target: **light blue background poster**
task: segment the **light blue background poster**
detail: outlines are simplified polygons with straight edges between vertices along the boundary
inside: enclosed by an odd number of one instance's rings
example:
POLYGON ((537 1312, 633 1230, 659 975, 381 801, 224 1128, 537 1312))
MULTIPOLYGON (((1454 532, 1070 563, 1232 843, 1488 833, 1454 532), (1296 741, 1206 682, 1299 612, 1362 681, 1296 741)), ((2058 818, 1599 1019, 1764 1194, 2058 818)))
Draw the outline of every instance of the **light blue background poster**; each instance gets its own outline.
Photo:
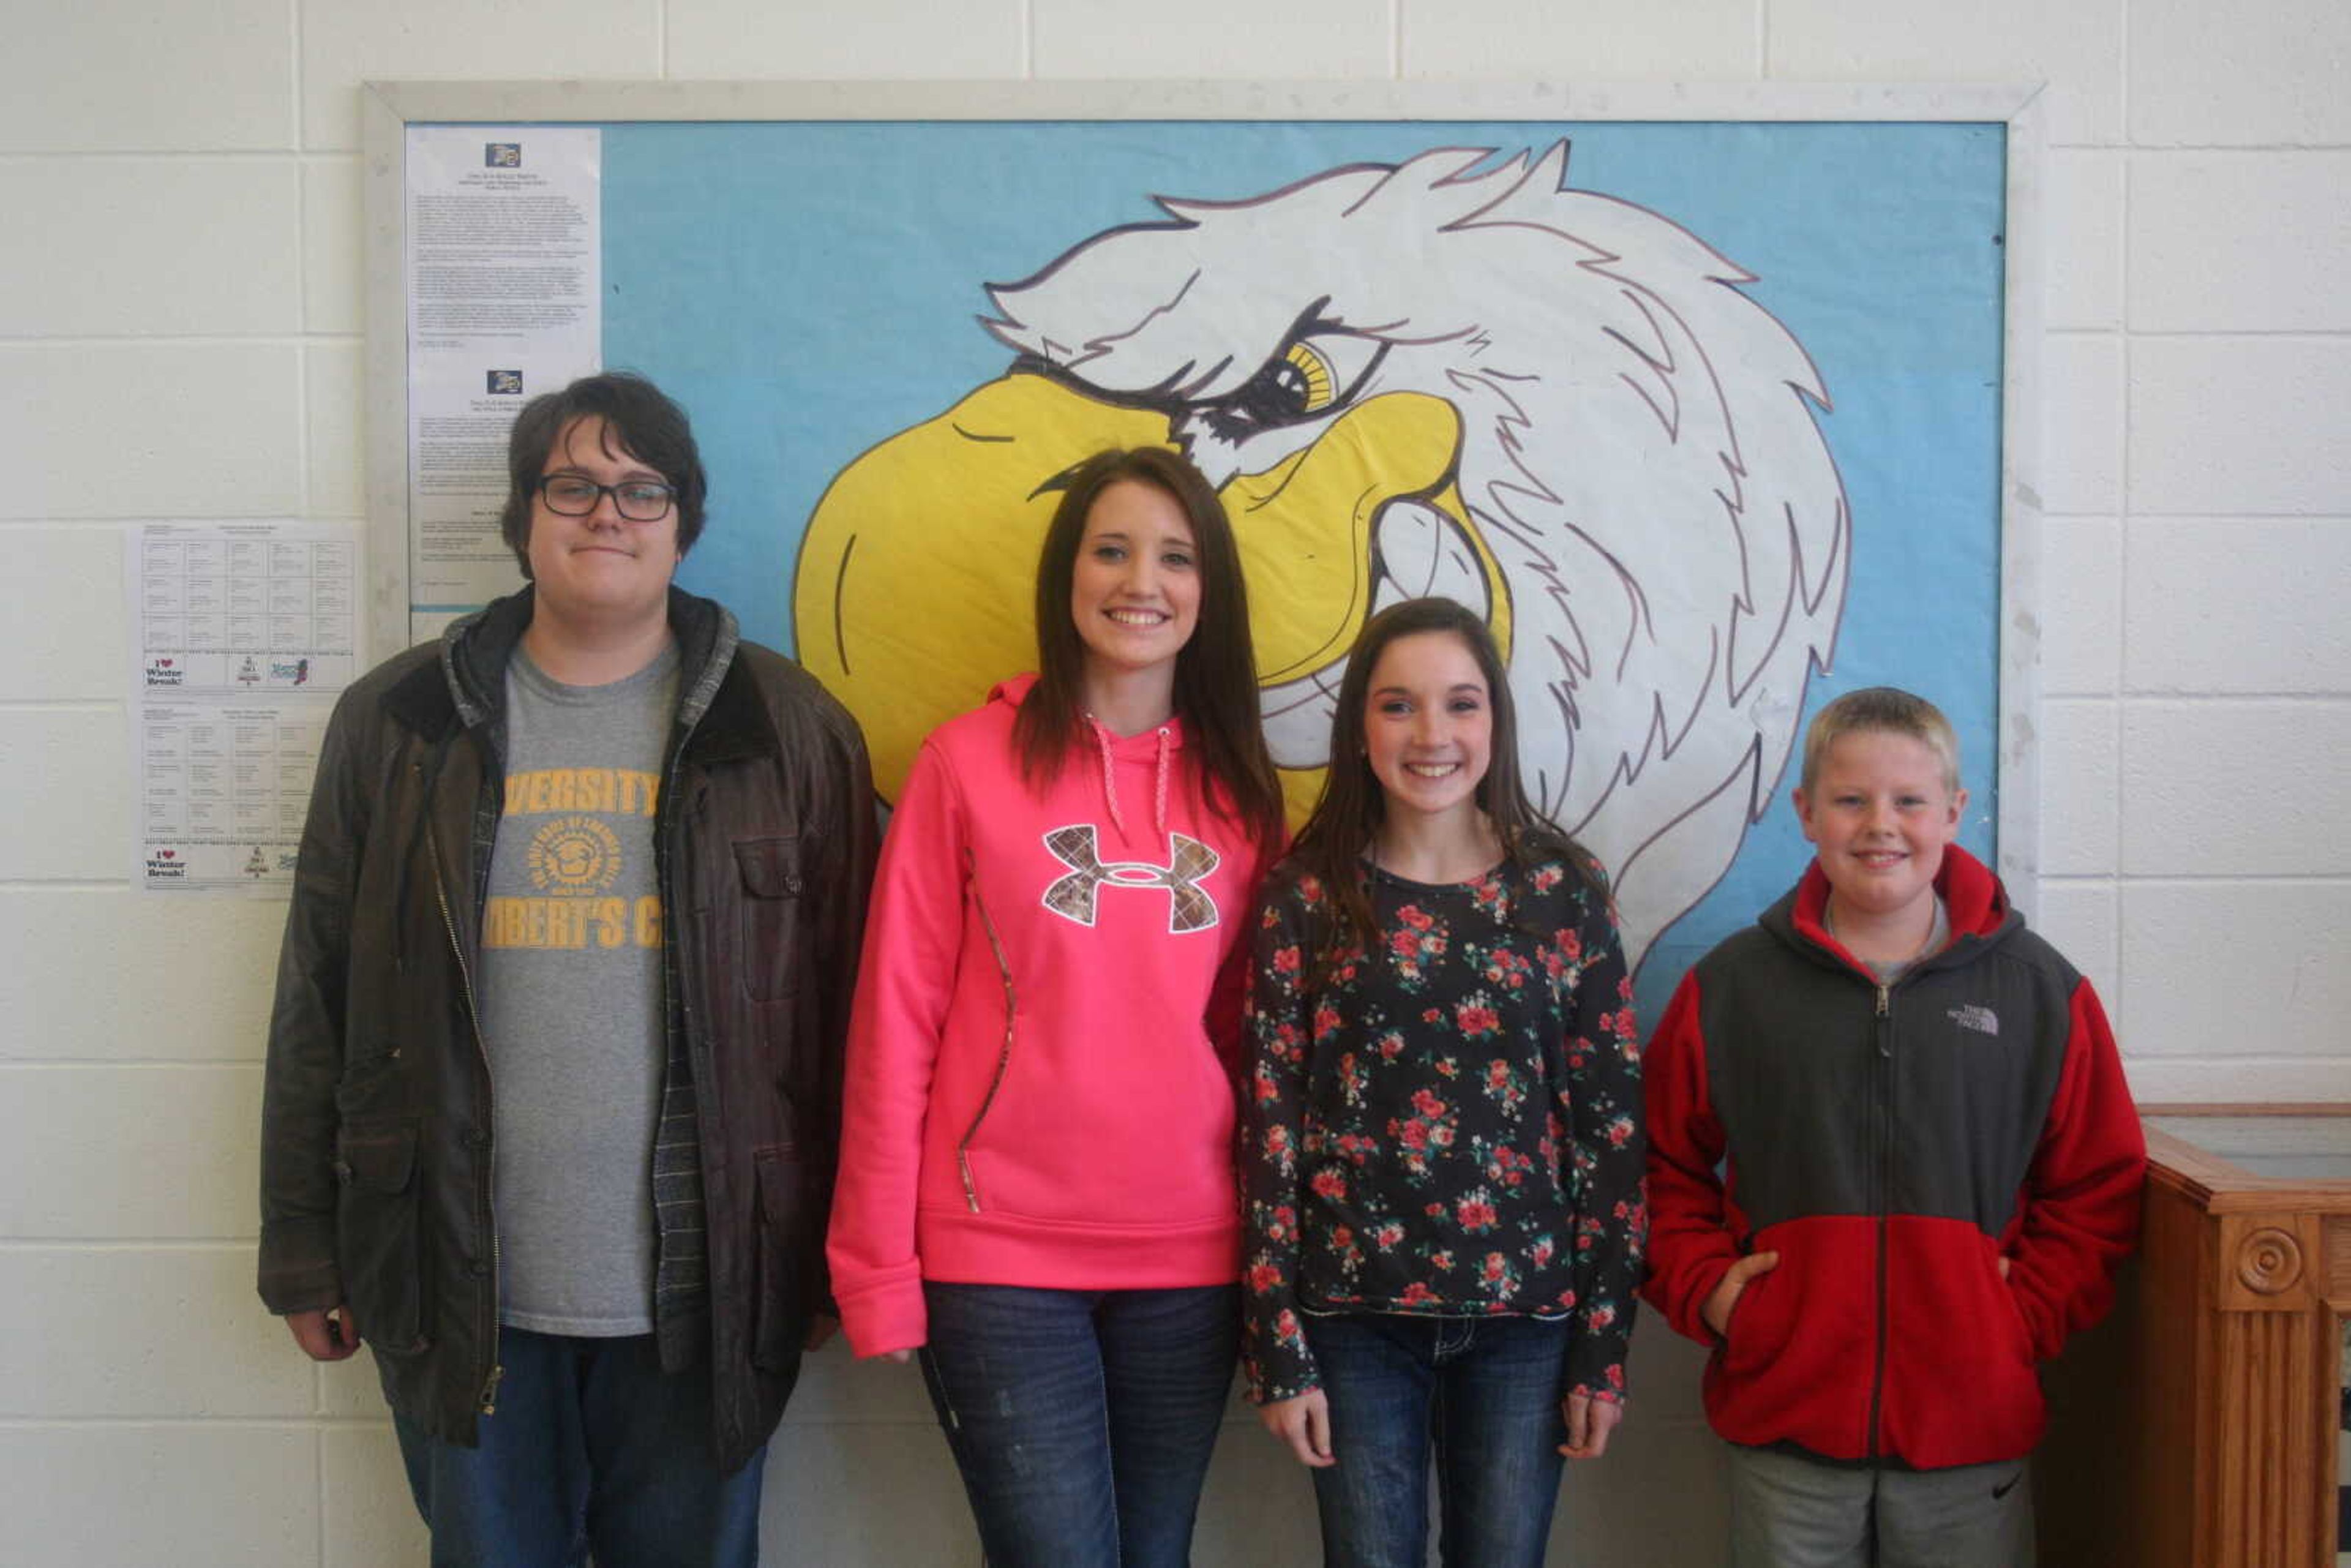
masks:
MULTIPOLYGON (((1896 684, 1932 695, 1959 727, 1972 800, 1961 841, 1989 861, 1996 806, 2005 130, 1997 123, 629 123, 603 129, 604 361, 650 374, 691 412, 714 482, 709 525, 680 580, 732 605, 751 637, 792 650, 792 580, 797 543, 831 477, 878 442, 936 414, 1007 368, 1012 355, 982 329, 986 284, 1025 280, 1090 235, 1164 217, 1152 197, 1243 200, 1344 164, 1401 162, 1437 148, 1494 149, 1499 160, 1570 141, 1567 182, 1668 217, 1756 276, 1744 288, 1802 344, 1834 404, 1816 420, 1844 482, 1852 520, 1850 579, 1832 668, 1805 693, 1805 716, 1839 691, 1896 684)), ((1785 890, 1809 856, 1785 800, 1795 762, 1714 891, 1663 935, 1643 968, 1639 1001, 1646 1028, 1687 963, 1785 890)))

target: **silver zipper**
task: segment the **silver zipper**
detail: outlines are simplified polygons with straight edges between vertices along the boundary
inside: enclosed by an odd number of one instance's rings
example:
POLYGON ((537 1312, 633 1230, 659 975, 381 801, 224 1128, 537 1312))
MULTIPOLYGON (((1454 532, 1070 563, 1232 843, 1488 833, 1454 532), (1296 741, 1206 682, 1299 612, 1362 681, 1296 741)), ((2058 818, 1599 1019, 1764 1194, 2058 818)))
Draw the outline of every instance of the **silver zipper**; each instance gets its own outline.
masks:
POLYGON ((997 964, 1005 995, 1005 1029, 997 1070, 980 1106, 958 1143, 956 1150, 958 1167, 968 1207, 974 1214, 983 1211, 968 1155, 969 1145, 986 1119, 1007 1076, 1013 1046, 1016 996, 1012 974, 1002 944, 977 886, 976 866, 968 851, 966 859, 971 868, 974 904, 979 915, 997 964))
POLYGON ((484 1075, 486 1096, 483 1109, 485 1146, 489 1154, 490 1168, 481 1188, 484 1222, 488 1239, 491 1267, 490 1322, 487 1338, 492 1350, 493 1365, 484 1385, 478 1406, 481 1416, 495 1415, 496 1388, 504 1372, 496 1358, 496 1305, 500 1286, 500 1251, 495 1213, 495 1135, 487 1130, 495 1125, 495 1085, 485 1036, 465 954, 450 909, 439 855, 437 830, 431 814, 431 801, 424 801, 427 842, 433 866, 436 901, 457 967, 471 1028, 484 1075))

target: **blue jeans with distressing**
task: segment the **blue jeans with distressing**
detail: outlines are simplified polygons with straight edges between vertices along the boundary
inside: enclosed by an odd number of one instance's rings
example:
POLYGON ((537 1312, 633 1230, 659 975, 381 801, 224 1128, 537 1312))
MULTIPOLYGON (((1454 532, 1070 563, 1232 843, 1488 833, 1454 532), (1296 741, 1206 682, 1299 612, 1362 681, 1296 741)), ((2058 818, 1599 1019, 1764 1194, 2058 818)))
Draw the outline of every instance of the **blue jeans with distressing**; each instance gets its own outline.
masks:
POLYGON ((990 1568, 1185 1568, 1200 1495, 1238 1356, 1237 1286, 1092 1291, 925 1282, 929 1332, 921 1358, 930 1395, 964 1481, 990 1568))
POLYGON ((716 1469, 710 1373, 706 1365, 664 1375, 653 1337, 596 1338, 541 1334, 509 1327, 499 1330, 496 1410, 478 1422, 479 1447, 469 1448, 434 1438, 395 1415, 395 1427, 413 1493, 431 1533, 433 1568, 578 1568, 590 1559, 612 1568, 755 1568, 765 1448, 731 1475, 716 1469))
POLYGON ((1441 1511, 1441 1561, 1448 1568, 1541 1568, 1564 1462, 1558 1449, 1567 1436, 1560 1402, 1571 1326, 1564 1321, 1514 1317, 1460 1319, 1345 1313, 1307 1317, 1306 1333, 1330 1406, 1334 1466, 1312 1471, 1327 1563, 1333 1568, 1423 1568, 1428 1549, 1428 1462, 1434 1447, 1441 1511))

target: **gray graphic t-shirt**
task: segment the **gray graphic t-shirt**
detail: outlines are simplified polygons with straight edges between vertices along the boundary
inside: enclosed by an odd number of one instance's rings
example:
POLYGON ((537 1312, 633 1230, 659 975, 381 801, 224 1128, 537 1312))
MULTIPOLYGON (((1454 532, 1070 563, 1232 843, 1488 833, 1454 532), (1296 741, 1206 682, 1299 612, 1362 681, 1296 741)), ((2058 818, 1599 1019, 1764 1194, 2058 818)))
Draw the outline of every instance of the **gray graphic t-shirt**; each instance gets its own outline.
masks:
POLYGON ((495 1182, 503 1322, 538 1333, 608 1336, 651 1333, 655 1237, 651 1174, 664 1060, 661 912, 653 852, 662 763, 679 690, 674 643, 643 671, 608 686, 575 687, 554 683, 517 649, 508 670, 506 796, 494 851, 483 930, 481 1004, 495 1098, 495 1182))

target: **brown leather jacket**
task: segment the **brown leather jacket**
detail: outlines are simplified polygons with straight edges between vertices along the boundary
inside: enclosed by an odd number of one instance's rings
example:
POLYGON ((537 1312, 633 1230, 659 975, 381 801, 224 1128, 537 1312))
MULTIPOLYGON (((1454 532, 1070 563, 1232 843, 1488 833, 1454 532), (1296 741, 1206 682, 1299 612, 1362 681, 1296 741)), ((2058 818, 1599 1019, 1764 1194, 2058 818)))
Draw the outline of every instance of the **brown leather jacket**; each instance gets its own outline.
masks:
MULTIPOLYGON (((347 690, 334 712, 319 760, 280 958, 265 1082, 259 1294, 279 1314, 350 1303, 396 1411, 436 1436, 468 1445, 495 1391, 498 1256, 492 1205, 492 1083, 473 998, 490 848, 502 805, 505 668, 532 612, 528 589, 380 666, 347 690)), ((857 725, 813 678, 781 655, 737 640, 731 614, 674 589, 669 613, 681 654, 680 696, 656 822, 670 1029, 683 1033, 699 1103, 709 1279, 708 1346, 717 1461, 731 1471, 768 1437, 792 1389, 810 1315, 826 1298, 822 1245, 838 1140, 842 1053, 877 836, 868 762, 857 725)))

